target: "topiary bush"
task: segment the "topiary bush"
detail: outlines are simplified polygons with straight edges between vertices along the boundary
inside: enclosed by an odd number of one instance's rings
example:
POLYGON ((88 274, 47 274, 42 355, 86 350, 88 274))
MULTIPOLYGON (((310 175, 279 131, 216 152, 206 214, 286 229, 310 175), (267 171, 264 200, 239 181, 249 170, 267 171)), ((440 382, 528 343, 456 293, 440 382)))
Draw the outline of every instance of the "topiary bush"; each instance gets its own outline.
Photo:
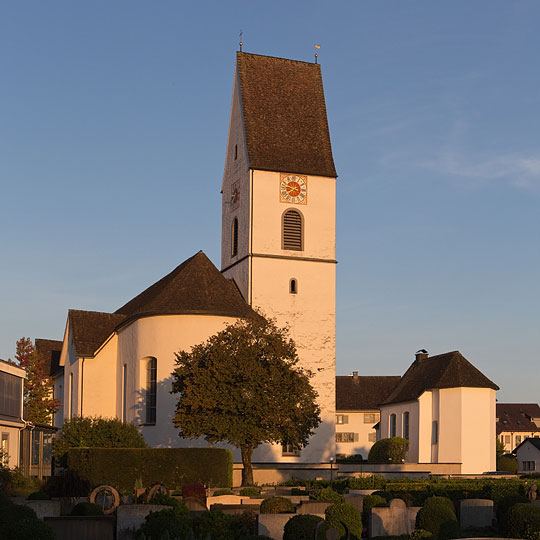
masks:
POLYGON ((256 497, 260 496, 260 490, 254 487, 245 487, 240 490, 239 493, 242 496, 256 497))
POLYGON ((343 503, 338 503, 328 507, 325 511, 325 518, 329 525, 340 533, 340 537, 345 534, 345 530, 342 524, 344 522, 349 530, 351 539, 356 540, 360 539, 362 536, 362 531, 363 527, 362 522, 362 515, 358 509, 351 505, 343 503))
POLYGON ((316 528, 319 522, 324 522, 319 529, 317 540, 326 540, 326 533, 330 527, 328 523, 318 516, 307 514, 298 514, 293 517, 285 524, 284 529, 283 540, 313 540, 316 528))
POLYGON ((27 506, 23 505, 10 504, 0 507, 0 526, 10 523, 15 523, 20 521, 27 520, 38 519, 36 514, 34 510, 27 506))
POLYGON ((513 506, 508 513, 507 524, 507 536, 514 538, 528 538, 536 534, 540 533, 540 508, 529 503, 518 503, 513 506))
POLYGON ((416 529, 411 533, 410 538, 410 540, 424 540, 432 537, 433 535, 432 533, 423 529, 416 529))
POLYGON ((374 444, 370 450, 368 457, 368 463, 374 463, 395 464, 404 462, 409 446, 409 440, 399 437, 393 437, 391 438, 381 439, 374 444))
POLYGON ((74 506, 70 514, 72 516, 100 516, 104 515, 103 511, 98 505, 88 502, 80 502, 74 506))
POLYGON ((180 515, 189 516, 189 510, 185 504, 177 499, 168 495, 160 493, 156 493, 150 500, 148 504, 170 506, 174 510, 176 514, 180 515))
POLYGON ((497 526, 500 533, 506 536, 508 532, 508 515, 512 507, 517 504, 520 503, 526 504, 530 502, 528 498, 522 495, 508 495, 500 499, 497 504, 495 510, 497 521, 497 526))
POLYGON ((28 495, 27 500, 50 500, 51 498, 49 494, 43 491, 38 491, 32 493, 28 495))
POLYGON ((295 513, 295 508, 292 502, 288 499, 284 497, 271 497, 266 499, 261 503, 260 510, 260 514, 270 514, 291 513, 295 513))
POLYGON ((344 503, 344 497, 329 487, 325 487, 309 497, 314 500, 323 501, 330 501, 336 503, 344 503))
POLYGON ((165 509, 158 512, 150 512, 145 519, 145 523, 140 527, 135 536, 136 540, 149 539, 160 539, 167 536, 170 538, 191 538, 193 534, 189 517, 177 514, 174 509, 165 509))
POLYGON ((442 540, 451 538, 455 538, 459 536, 459 528, 454 506, 450 499, 443 497, 432 497, 427 499, 423 508, 421 508, 416 517, 416 528, 425 530, 432 533, 433 537, 442 540))

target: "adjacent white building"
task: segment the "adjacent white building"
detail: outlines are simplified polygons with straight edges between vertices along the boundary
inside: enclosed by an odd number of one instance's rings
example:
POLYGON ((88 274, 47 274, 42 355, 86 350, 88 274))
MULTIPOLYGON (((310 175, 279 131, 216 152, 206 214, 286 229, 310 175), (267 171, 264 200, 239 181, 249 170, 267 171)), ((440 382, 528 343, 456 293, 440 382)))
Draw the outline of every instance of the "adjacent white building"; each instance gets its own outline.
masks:
POLYGON ((410 440, 410 445, 406 461, 416 463, 460 463, 462 474, 476 474, 496 470, 495 433, 495 393, 499 388, 463 357, 459 351, 455 351, 430 357, 423 349, 416 354, 416 359, 387 398, 380 405, 381 416, 379 432, 379 438, 398 436, 410 440))
POLYGON ((515 449, 518 465, 518 473, 526 474, 540 471, 540 438, 527 438, 515 449))

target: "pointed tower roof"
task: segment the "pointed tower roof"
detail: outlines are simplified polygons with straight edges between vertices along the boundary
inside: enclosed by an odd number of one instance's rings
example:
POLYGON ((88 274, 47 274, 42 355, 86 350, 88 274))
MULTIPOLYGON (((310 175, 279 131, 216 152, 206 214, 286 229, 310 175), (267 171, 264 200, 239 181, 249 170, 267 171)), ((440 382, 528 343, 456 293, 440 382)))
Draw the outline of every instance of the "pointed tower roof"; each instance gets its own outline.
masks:
POLYGON ((239 52, 237 52, 237 69, 239 81, 247 151, 250 168, 331 177, 337 176, 334 164, 328 126, 320 65, 311 63, 239 52))
POLYGON ((254 313, 241 295, 234 282, 225 278, 201 250, 195 255, 184 262, 167 275, 141 293, 116 311, 115 313, 130 317, 139 315, 160 314, 202 314, 238 317, 246 317, 254 313))
POLYGON ((498 386, 486 377, 476 368, 458 351, 454 351, 434 356, 416 359, 390 394, 381 404, 387 404, 411 401, 416 399, 427 390, 436 389, 465 387, 480 388, 489 388, 495 390, 499 390, 498 386))

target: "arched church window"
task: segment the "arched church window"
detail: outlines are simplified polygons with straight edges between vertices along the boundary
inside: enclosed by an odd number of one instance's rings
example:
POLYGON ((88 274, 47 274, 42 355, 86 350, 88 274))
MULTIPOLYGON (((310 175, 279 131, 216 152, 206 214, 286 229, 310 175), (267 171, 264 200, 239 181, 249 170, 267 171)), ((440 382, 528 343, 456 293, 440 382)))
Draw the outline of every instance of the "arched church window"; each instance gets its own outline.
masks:
POLYGON ((122 422, 125 423, 127 422, 127 364, 123 364, 122 369, 122 422))
POLYGON ((298 210, 290 209, 283 214, 282 231, 282 248, 286 250, 303 251, 303 219, 301 214, 298 210))
POLYGON ((392 437, 396 437, 396 414, 391 414, 389 418, 389 436, 392 437))
POLYGON ((231 249, 232 257, 235 257, 238 253, 238 220, 236 217, 233 219, 232 228, 232 244, 231 249))
POLYGON ((153 357, 149 357, 145 359, 146 364, 145 413, 145 424, 153 425, 156 423, 157 389, 157 359, 153 357))
POLYGON ((290 281, 290 291, 288 291, 292 294, 297 294, 298 290, 298 286, 297 281, 294 277, 290 281))
POLYGON ((409 412, 405 411, 403 414, 402 424, 403 428, 403 438, 408 440, 409 438, 409 412))

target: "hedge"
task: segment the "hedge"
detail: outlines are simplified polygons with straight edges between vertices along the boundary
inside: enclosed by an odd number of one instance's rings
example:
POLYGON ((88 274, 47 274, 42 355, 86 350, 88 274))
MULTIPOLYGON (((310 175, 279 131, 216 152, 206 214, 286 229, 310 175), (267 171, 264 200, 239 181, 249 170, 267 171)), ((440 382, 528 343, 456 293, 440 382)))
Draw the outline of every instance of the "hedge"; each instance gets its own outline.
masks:
POLYGON ((197 483, 212 487, 232 487, 232 455, 229 450, 216 448, 138 448, 134 449, 104 448, 74 448, 67 451, 67 467, 89 481, 92 485, 109 484, 123 491, 133 491, 137 479, 141 478, 144 487, 160 482, 170 488, 187 483, 197 483))

